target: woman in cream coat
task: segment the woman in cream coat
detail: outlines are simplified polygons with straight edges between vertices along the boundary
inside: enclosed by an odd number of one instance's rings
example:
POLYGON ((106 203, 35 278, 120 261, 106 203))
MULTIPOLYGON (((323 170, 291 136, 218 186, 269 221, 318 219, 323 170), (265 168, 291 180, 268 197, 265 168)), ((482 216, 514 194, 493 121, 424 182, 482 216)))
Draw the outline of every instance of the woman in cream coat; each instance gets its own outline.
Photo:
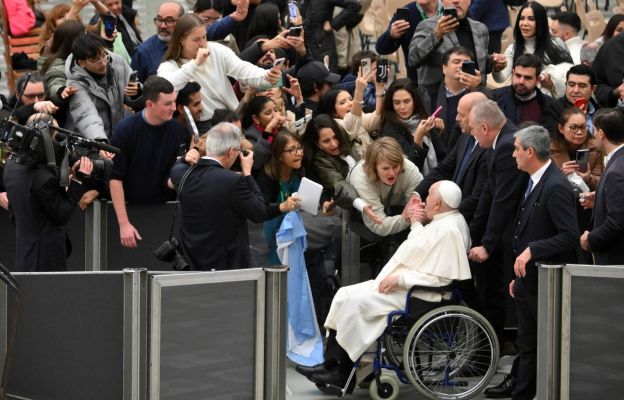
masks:
POLYGON ((214 109, 224 108, 232 111, 236 110, 239 103, 228 77, 234 78, 244 84, 256 88, 266 88, 276 84, 281 77, 281 73, 278 66, 270 70, 265 70, 238 58, 231 49, 214 42, 207 42, 204 22, 196 14, 186 14, 177 21, 167 50, 164 56, 164 61, 158 69, 157 75, 170 81, 174 86, 175 90, 179 90, 190 81, 196 81, 202 86, 201 97, 203 109, 201 116, 202 121, 210 119, 214 109))

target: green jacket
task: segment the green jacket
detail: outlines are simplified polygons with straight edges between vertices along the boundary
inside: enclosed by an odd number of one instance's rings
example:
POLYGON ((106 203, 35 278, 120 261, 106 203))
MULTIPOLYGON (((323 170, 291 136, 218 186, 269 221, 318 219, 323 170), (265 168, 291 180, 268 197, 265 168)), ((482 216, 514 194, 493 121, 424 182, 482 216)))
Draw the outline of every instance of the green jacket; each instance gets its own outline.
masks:
POLYGON ((317 151, 313 160, 313 164, 321 184, 326 192, 328 192, 337 205, 347 210, 351 209, 353 202, 358 196, 357 192, 353 186, 346 179, 349 172, 349 167, 346 161, 338 157, 329 155, 322 151, 317 151))

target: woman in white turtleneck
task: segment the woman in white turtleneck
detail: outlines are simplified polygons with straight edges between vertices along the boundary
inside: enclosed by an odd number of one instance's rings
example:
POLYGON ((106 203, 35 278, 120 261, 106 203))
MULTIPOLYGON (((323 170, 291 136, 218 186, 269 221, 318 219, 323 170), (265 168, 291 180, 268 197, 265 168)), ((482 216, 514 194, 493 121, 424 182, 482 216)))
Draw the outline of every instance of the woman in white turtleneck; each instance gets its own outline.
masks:
POLYGON ((526 53, 538 55, 543 62, 542 74, 539 79, 542 90, 554 97, 562 97, 565 93, 565 74, 573 62, 570 54, 564 42, 559 39, 550 35, 546 10, 541 4, 532 1, 523 5, 520 10, 513 31, 515 42, 509 45, 505 51, 507 62, 506 68, 493 74, 495 81, 501 83, 506 81, 511 75, 514 63, 519 56, 526 53))

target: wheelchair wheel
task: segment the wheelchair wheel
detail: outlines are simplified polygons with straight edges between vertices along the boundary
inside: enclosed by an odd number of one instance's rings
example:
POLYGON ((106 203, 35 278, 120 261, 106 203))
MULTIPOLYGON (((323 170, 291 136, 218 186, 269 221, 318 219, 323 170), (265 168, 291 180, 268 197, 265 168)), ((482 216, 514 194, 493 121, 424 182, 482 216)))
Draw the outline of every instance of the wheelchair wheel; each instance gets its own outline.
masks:
POLYGON ((380 375, 380 385, 377 385, 376 379, 372 379, 369 389, 369 394, 372 400, 394 400, 398 398, 399 392, 399 383, 398 379, 393 376, 389 375, 380 375))
POLYGON ((383 339, 383 343, 385 351, 383 355, 387 362, 400 368, 403 366, 403 347, 408 333, 411 327, 411 321, 404 318, 398 318, 394 323, 390 329, 384 333, 383 339))
POLYGON ((474 310, 461 306, 443 306, 425 314, 413 325, 405 341, 403 357, 405 373, 417 390, 430 399, 469 399, 477 395, 486 388, 496 371, 499 354, 496 334, 487 320, 474 310))

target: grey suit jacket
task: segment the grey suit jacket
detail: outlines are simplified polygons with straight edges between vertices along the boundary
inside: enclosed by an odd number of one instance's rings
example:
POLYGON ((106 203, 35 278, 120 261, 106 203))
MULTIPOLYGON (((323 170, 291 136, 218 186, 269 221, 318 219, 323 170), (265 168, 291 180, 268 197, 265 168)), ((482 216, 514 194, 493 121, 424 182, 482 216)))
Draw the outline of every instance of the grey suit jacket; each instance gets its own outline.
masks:
MULTIPOLYGON (((409 58, 408 62, 410 68, 417 68, 419 86, 423 85, 428 90, 437 91, 439 85, 443 78, 442 69, 442 57, 445 52, 452 48, 460 45, 457 35, 454 31, 444 35, 440 41, 435 37, 434 30, 440 16, 425 20, 419 23, 410 44, 409 51, 409 58)), ((482 82, 485 86, 489 63, 487 62, 488 52, 489 34, 486 25, 480 22, 468 18, 475 46, 477 67, 481 73, 482 82)))

